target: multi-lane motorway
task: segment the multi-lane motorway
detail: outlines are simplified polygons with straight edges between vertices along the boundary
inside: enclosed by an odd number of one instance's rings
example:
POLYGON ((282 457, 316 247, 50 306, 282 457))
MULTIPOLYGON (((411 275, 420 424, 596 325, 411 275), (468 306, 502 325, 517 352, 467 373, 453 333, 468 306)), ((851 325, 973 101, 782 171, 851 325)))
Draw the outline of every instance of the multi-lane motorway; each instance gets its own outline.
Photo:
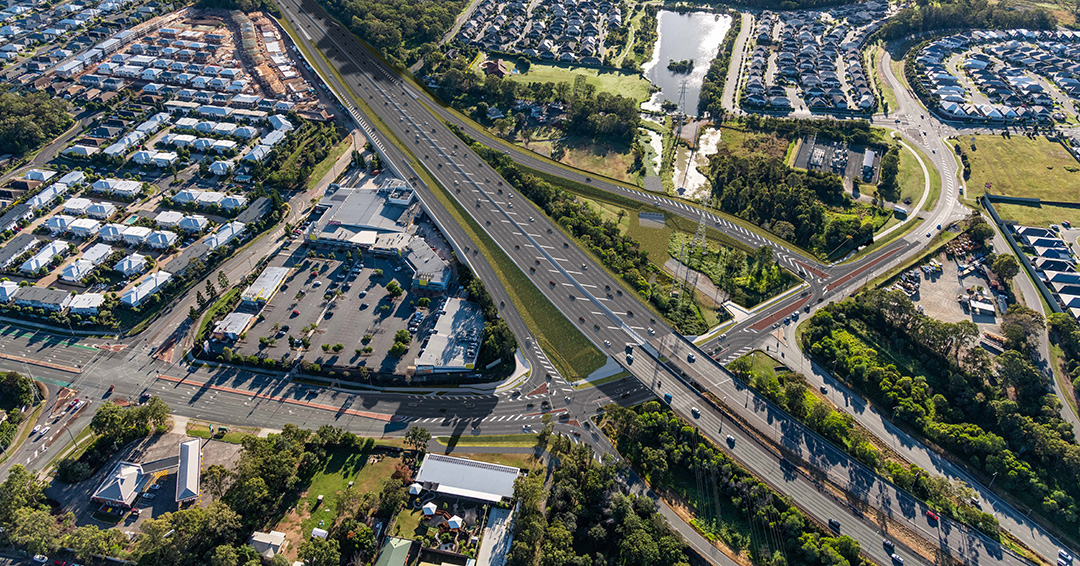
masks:
MULTIPOLYGON (((550 401, 554 413, 568 415, 560 428, 574 427, 607 401, 636 402, 669 392, 673 408, 692 421, 692 409, 698 409, 700 430, 721 446, 732 436, 731 455, 795 501, 816 520, 839 519, 842 532, 856 538, 877 563, 890 561, 880 542, 887 533, 816 480, 783 463, 773 446, 755 441, 757 435, 772 436, 791 456, 824 472, 829 484, 854 492, 873 510, 914 531, 947 555, 969 563, 1021 564, 1022 560, 959 524, 926 522, 921 504, 863 468, 746 389, 711 359, 682 340, 527 201, 459 141, 442 122, 450 120, 493 148, 499 143, 433 102, 423 91, 397 77, 311 0, 282 0, 278 3, 313 65, 398 174, 414 181, 421 199, 458 254, 485 283, 520 344, 533 344, 522 352, 534 372, 514 390, 475 395, 429 396, 389 392, 345 393, 294 383, 275 375, 176 364, 150 357, 157 340, 171 332, 187 309, 182 304, 149 328, 150 343, 141 338, 125 341, 119 349, 50 342, 32 355, 53 365, 33 367, 32 374, 54 385, 69 384, 96 402, 114 384, 117 394, 134 398, 145 389, 162 397, 180 416, 276 429, 288 422, 310 427, 328 423, 367 435, 398 434, 414 423, 448 434, 509 433, 540 422, 539 401, 550 401), (422 167, 570 321, 637 378, 573 392, 540 351, 489 264, 433 191, 444 190, 424 185, 414 167, 422 167), (722 411, 709 405, 682 375, 696 380, 726 402, 722 411), (731 424, 725 412, 758 429, 753 435, 731 424), (359 101, 379 119, 387 131, 374 130, 359 101), (394 137, 409 149, 407 153, 390 140, 394 137)), ((707 342, 705 350, 723 360, 760 342, 774 323, 792 312, 835 299, 925 246, 926 233, 964 214, 956 205, 955 164, 937 135, 922 135, 935 126, 915 109, 905 109, 898 130, 907 140, 928 150, 945 183, 938 204, 924 216, 923 227, 851 263, 826 266, 802 253, 779 246, 753 229, 682 202, 569 171, 530 153, 508 149, 512 158, 523 165, 591 184, 696 221, 703 215, 712 226, 753 247, 770 245, 781 265, 805 277, 805 287, 728 330, 726 340, 707 342)), ((18 353, 39 336, 12 335, 0 342, 0 368, 25 370, 18 353)), ((1052 541, 1038 528, 1015 535, 1047 558, 1057 553, 1052 541)), ((671 520, 697 550, 720 562, 725 561, 702 547, 709 544, 680 520, 671 520)), ((26 449, 7 461, 39 468, 48 459, 39 454, 22 462, 26 449)), ((274 237, 256 244, 255 256, 274 252, 274 237)), ((583 439, 602 451, 611 450, 602 437, 589 434, 583 439)), ((242 274, 244 258, 235 258, 226 268, 242 274)), ((73 430, 86 425, 81 415, 67 424, 73 430)), ((917 556, 901 548, 906 559, 920 561, 917 556)))
MULTIPOLYGON (((359 112, 359 101, 378 117, 392 135, 406 144, 418 163, 452 196, 565 316, 578 322, 592 341, 608 350, 644 383, 665 382, 677 394, 672 405, 686 413, 684 402, 702 404, 692 389, 670 379, 670 374, 635 347, 635 358, 625 357, 617 350, 626 343, 644 345, 647 352, 672 331, 628 293, 620 293, 620 286, 525 201, 514 198, 512 189, 453 135, 422 100, 434 106, 422 91, 396 77, 339 25, 327 17, 314 2, 283 1, 286 17, 299 32, 298 41, 323 53, 313 61, 350 111, 359 112)), ((821 272, 822 277, 810 277, 812 293, 791 300, 747 326, 752 333, 772 324, 767 318, 800 308, 819 294, 825 299, 920 248, 923 237, 919 233, 885 247, 857 263, 845 266, 823 266, 804 257, 807 269, 821 272)), ((950 555, 969 559, 974 555, 1005 563, 1023 561, 968 529, 947 523, 929 532, 950 555)), ((872 524, 850 511, 829 509, 828 497, 796 482, 783 491, 797 493, 809 512, 820 520, 836 516, 849 517, 852 530, 868 529, 858 537, 872 555, 878 533, 872 524)), ((894 487, 874 477, 878 493, 866 502, 889 515, 902 515, 912 501, 894 487)), ((735 455, 766 479, 776 466, 776 456, 747 440, 735 455)), ((719 389, 730 378, 720 367, 692 363, 680 354, 672 357, 678 371, 694 371, 700 382, 719 389)), ((784 438, 784 442, 815 459, 825 447, 807 443, 817 440, 795 423, 786 424, 799 433, 784 438)), ((954 217, 955 192, 948 192, 929 217, 931 223, 943 223, 954 217)), ((391 143, 376 143, 404 170, 411 160, 391 143)), ((858 468, 843 455, 829 453, 827 460, 850 471, 858 468)), ((429 207, 437 200, 427 186, 417 183, 429 207)), ((852 486, 854 477, 843 481, 844 469, 834 476, 841 485, 852 486)), ((703 432, 719 440, 719 432, 703 426, 703 432)), ((918 517, 911 508, 906 514, 913 524, 918 517)), ((459 241, 467 256, 477 252, 459 241)), ((761 237, 746 230, 741 235, 748 239, 761 237)), ((684 204, 667 201, 674 206, 687 210, 684 204)), ((710 219, 725 229, 722 219, 710 219)), ((529 156, 513 155, 519 161, 529 156)))

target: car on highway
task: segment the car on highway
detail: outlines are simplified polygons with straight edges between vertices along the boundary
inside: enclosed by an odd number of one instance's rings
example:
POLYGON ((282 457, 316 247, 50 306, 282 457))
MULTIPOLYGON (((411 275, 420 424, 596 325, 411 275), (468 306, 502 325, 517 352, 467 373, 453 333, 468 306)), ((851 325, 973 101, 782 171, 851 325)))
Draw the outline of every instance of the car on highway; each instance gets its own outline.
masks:
POLYGON ((41 425, 37 425, 32 429, 32 433, 30 434, 37 434, 41 429, 42 428, 41 425))
POLYGON ((838 520, 834 519, 830 519, 829 518, 828 523, 829 528, 835 532, 839 532, 840 530, 840 524, 838 520))
POLYGON ((691 353, 687 355, 687 361, 690 363, 694 363, 696 359, 696 358, 695 354, 691 353))
POLYGON ((882 543, 883 548, 888 552, 891 553, 894 551, 895 546, 893 542, 887 539, 884 539, 882 543))
POLYGON ((894 553, 891 555, 891 559, 894 564, 900 565, 902 566, 904 563, 904 559, 898 555, 894 553))
POLYGON ((50 432, 51 428, 50 426, 47 426, 39 432, 39 437, 43 437, 50 432))
POLYGON ((734 437, 731 435, 727 435, 726 440, 726 441, 730 448, 734 446, 736 441, 734 437))
POLYGON ((700 412, 698 408, 694 407, 692 408, 691 409, 691 413, 695 419, 700 418, 700 412))
POLYGON ((1059 559, 1071 564, 1073 562, 1073 558, 1071 554, 1066 551, 1060 548, 1058 552, 1059 559))
POLYGON ((926 514, 927 519, 932 522, 938 522, 939 520, 939 515, 935 512, 931 510, 927 510, 925 514, 926 514))
POLYGON ((665 393, 664 396, 664 401, 669 404, 672 402, 672 395, 669 393, 665 393))
POLYGON ((523 425, 522 427, 522 431, 526 433, 527 433, 531 432, 532 428, 531 425, 523 425))

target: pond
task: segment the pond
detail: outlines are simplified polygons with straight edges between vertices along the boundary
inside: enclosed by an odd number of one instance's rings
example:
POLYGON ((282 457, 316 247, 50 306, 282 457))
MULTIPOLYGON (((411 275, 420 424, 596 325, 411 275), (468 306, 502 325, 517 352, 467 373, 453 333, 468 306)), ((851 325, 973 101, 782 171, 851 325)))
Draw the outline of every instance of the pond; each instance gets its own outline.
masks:
POLYGON ((732 16, 701 12, 679 13, 663 10, 658 13, 658 39, 653 51, 653 59, 643 67, 645 77, 654 85, 660 88, 642 107, 651 110, 658 110, 666 99, 679 105, 681 88, 685 82, 686 91, 679 110, 690 115, 696 115, 702 83, 706 73, 732 23, 732 16), (668 68, 670 61, 679 62, 693 60, 692 68, 689 73, 678 73, 668 68))

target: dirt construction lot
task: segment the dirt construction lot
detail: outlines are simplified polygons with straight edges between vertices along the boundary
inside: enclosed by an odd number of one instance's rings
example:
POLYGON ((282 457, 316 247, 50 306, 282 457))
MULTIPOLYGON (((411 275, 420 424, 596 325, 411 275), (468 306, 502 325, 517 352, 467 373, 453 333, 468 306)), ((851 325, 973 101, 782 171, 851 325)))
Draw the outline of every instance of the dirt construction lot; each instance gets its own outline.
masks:
POLYGON ((958 322, 962 320, 969 320, 977 324, 982 332, 1000 333, 1000 313, 996 316, 972 314, 957 299, 957 295, 965 295, 968 288, 982 287, 988 290, 989 284, 978 269, 963 278, 959 278, 959 268, 956 262, 948 258, 942 253, 935 258, 943 265, 942 273, 935 273, 928 278, 920 271, 922 278, 919 291, 912 299, 915 304, 924 308, 926 315, 944 322, 958 322))

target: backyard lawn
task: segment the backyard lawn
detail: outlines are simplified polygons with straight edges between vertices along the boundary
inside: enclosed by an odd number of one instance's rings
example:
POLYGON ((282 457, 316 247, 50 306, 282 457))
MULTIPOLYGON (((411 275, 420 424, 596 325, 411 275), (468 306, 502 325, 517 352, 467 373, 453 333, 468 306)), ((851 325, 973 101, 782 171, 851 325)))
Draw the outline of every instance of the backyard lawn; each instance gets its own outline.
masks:
POLYGON ((997 135, 983 135, 975 136, 974 150, 969 136, 963 136, 957 141, 971 163, 971 177, 967 182, 967 199, 976 199, 986 192, 1013 196, 1072 202, 1077 202, 1076 187, 1080 186, 1080 164, 1059 144, 1040 137, 1033 140, 1015 133, 1009 140, 997 135), (993 185, 988 192, 984 187, 987 182, 993 185))

